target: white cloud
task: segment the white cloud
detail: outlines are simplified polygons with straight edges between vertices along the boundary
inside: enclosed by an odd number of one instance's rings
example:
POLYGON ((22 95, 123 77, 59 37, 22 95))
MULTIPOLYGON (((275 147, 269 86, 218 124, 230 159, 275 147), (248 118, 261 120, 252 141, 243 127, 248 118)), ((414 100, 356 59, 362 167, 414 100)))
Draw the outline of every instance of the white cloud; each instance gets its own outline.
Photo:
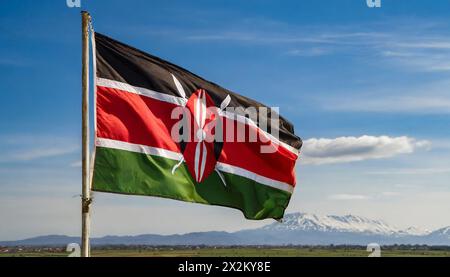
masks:
POLYGON ((414 185, 412 184, 394 184, 393 187, 400 189, 408 190, 419 189, 423 187, 423 186, 415 184, 414 185))
POLYGON ((326 110, 345 111, 372 112, 379 112, 394 113, 392 112, 407 113, 414 112, 428 114, 450 113, 450 98, 442 97, 430 94, 428 96, 424 94, 423 96, 410 97, 406 96, 392 97, 383 97, 383 99, 373 99, 367 101, 368 98, 360 97, 355 97, 352 101, 344 102, 337 101, 333 103, 331 99, 326 100, 323 106, 326 110))
POLYGON ((353 32, 353 28, 337 28, 331 32, 328 29, 324 30, 321 26, 309 27, 297 27, 282 25, 278 25, 276 29, 268 30, 265 26, 260 29, 255 29, 254 26, 249 29, 245 26, 239 25, 239 29, 229 29, 209 31, 204 31, 198 30, 191 34, 182 36, 182 39, 193 41, 209 42, 214 41, 223 41, 229 43, 240 43, 260 45, 280 45, 284 44, 328 46, 334 45, 337 46, 349 46, 373 44, 383 38, 395 37, 389 33, 371 32, 353 32))
POLYGON ((345 111, 394 113, 406 113, 435 114, 446 114, 450 113, 450 93, 448 89, 450 83, 447 79, 443 81, 437 81, 418 86, 411 85, 403 86, 393 86, 382 89, 368 89, 364 91, 348 91, 344 93, 338 93, 339 97, 328 96, 317 99, 324 110, 335 111, 345 111), (341 99, 346 99, 351 97, 351 101, 344 101, 341 99))
POLYGON ((79 147, 75 140, 71 138, 66 138, 48 135, 18 135, 0 136, 0 150, 3 154, 0 158, 0 163, 17 162, 23 162, 36 160, 46 158, 61 156, 74 153, 79 149, 79 147))
POLYGON ((399 196, 401 194, 397 192, 387 191, 385 192, 380 193, 384 196, 389 197, 399 196))
POLYGON ((450 71, 450 41, 442 25, 427 21, 427 26, 422 22, 411 22, 407 20, 387 21, 383 23, 359 25, 344 25, 331 27, 319 25, 303 26, 288 25, 282 22, 268 24, 264 21, 248 21, 233 25, 228 25, 221 29, 185 30, 176 36, 188 41, 231 43, 271 46, 283 46, 294 50, 286 51, 290 56, 311 57, 340 52, 353 56, 364 53, 378 64, 382 62, 389 65, 398 67, 406 71, 433 72, 445 72, 450 71))
POLYGON ((74 146, 66 146, 52 147, 40 147, 23 150, 13 153, 3 159, 0 159, 0 161, 7 161, 11 162, 16 161, 29 161, 44 158, 59 156, 72 153, 76 151, 78 147, 74 146))
POLYGON ((325 56, 326 55, 332 54, 332 50, 330 49, 325 48, 321 47, 313 47, 309 48, 304 48, 291 50, 286 53, 287 55, 292 56, 311 57, 325 56))
POLYGON ((428 175, 441 174, 445 174, 450 173, 450 168, 407 168, 403 169, 398 169, 379 171, 373 171, 367 172, 367 174, 372 175, 428 175))
POLYGON ((17 67, 24 67, 30 65, 22 60, 23 59, 17 58, 4 58, 0 57, 0 66, 17 67))
POLYGON ((75 161, 70 164, 70 167, 78 168, 82 166, 82 162, 80 159, 79 161, 75 161))
POLYGON ((430 142, 422 140, 418 141, 412 138, 404 136, 398 137, 380 136, 378 137, 365 135, 360 137, 341 137, 333 139, 321 138, 313 138, 305 141, 302 149, 301 162, 304 164, 313 164, 318 165, 322 164, 339 163, 352 162, 373 159, 389 158, 397 155, 413 153, 418 148, 430 147, 430 142))
POLYGON ((364 195, 356 194, 335 194, 329 196, 329 199, 334 200, 341 200, 345 201, 354 200, 365 200, 369 199, 369 197, 364 195))
MULTIPOLYGON (((363 25, 344 25, 329 27, 325 27, 321 25, 299 26, 291 25, 280 22, 267 26, 264 21, 260 22, 249 21, 234 25, 227 25, 217 30, 198 30, 184 35, 176 36, 188 41, 234 43, 267 47, 274 47, 286 56, 302 58, 309 58, 327 55, 344 55, 350 59, 364 63, 374 65, 378 68, 388 68, 409 73, 424 72, 428 75, 432 75, 450 72, 450 40, 447 33, 448 23, 436 21, 422 21, 418 19, 399 18, 382 22, 367 23, 363 25)), ((429 83, 419 88, 415 82, 394 86, 395 82, 388 81, 381 89, 374 89, 367 85, 362 91, 337 91, 332 95, 340 95, 335 97, 326 93, 317 99, 322 109, 334 111, 345 111, 391 113, 407 113, 446 114, 450 113, 450 106, 449 81, 429 83)))

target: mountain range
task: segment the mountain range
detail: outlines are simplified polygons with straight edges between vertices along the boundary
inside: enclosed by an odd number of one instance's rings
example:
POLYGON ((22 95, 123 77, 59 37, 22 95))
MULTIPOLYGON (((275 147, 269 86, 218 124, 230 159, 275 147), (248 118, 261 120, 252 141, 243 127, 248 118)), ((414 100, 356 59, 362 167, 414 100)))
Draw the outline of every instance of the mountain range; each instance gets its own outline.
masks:
MULTIPOLYGON (((353 215, 337 216, 333 215, 321 216, 304 213, 293 213, 286 215, 282 222, 275 222, 256 229, 250 229, 233 232, 210 231, 206 232, 196 232, 183 234, 165 235, 148 234, 132 236, 107 236, 95 238, 91 238, 91 245, 214 245, 218 246, 235 245, 338 245, 344 244, 349 245, 366 245, 370 243, 377 243, 381 245, 404 244, 450 245, 450 226, 432 231, 423 230, 412 227, 404 229, 399 229, 381 221, 353 215)), ((14 241, 6 241, 0 242, 0 246, 56 246, 80 241, 80 237, 73 237, 58 235, 49 235, 14 241)))

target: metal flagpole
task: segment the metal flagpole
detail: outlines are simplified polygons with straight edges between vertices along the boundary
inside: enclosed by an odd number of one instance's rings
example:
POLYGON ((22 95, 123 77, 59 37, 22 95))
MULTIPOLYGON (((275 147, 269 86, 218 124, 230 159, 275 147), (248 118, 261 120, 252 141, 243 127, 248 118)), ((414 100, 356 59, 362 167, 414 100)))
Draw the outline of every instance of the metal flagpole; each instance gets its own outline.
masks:
POLYGON ((89 148, 89 28, 90 16, 88 12, 84 11, 81 13, 82 17, 82 197, 81 203, 82 209, 82 223, 81 246, 81 257, 90 257, 90 246, 89 242, 90 228, 90 213, 89 213, 91 201, 90 194, 90 185, 89 148))

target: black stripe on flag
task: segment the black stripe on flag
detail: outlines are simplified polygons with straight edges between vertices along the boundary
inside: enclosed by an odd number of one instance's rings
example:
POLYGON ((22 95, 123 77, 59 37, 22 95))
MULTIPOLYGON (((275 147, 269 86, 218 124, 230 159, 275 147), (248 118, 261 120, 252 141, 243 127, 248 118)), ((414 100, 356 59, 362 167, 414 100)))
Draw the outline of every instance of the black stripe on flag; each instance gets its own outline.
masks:
MULTIPOLYGON (((169 62, 108 37, 99 33, 95 33, 96 43, 97 73, 97 77, 122 82, 134 86, 148 89, 165 94, 180 97, 173 80, 171 73, 180 81, 188 97, 196 90, 200 88, 205 89, 218 107, 228 94, 232 98, 229 107, 267 107, 256 101, 225 89, 194 74, 189 71, 169 62)), ((295 135, 293 125, 283 117, 279 116, 280 122, 279 126, 270 126, 270 113, 267 120, 268 132, 275 128, 279 128, 279 140, 299 150, 302 145, 301 139, 295 135)))

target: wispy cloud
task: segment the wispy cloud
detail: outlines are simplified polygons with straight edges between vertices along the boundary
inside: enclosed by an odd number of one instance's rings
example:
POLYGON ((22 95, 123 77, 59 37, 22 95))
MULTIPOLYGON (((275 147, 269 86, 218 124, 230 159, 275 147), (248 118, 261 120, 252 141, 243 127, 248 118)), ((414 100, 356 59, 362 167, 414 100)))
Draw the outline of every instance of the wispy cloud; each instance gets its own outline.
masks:
POLYGON ((450 86, 450 81, 447 80, 443 81, 438 81, 418 86, 404 87, 396 87, 394 86, 382 89, 368 89, 365 91, 348 91, 337 96, 317 97, 318 104, 325 110, 336 111, 345 111, 391 113, 412 113, 435 114, 446 114, 450 113, 450 90, 446 89, 450 86), (344 101, 341 99, 346 99, 345 95, 352 95, 351 101, 344 101))
POLYGON ((203 29, 178 31, 177 38, 185 41, 236 44, 274 46, 285 48, 284 53, 300 57, 312 57, 328 54, 343 53, 350 56, 364 55, 365 59, 371 59, 376 62, 401 68, 407 71, 420 71, 429 72, 450 71, 450 40, 444 24, 428 22, 411 22, 411 20, 398 20, 394 22, 388 20, 382 23, 377 22, 360 25, 323 26, 319 25, 305 26, 298 26, 279 22, 275 24, 272 22, 268 23, 263 20, 246 20, 237 24, 231 24, 221 27, 217 27, 213 30, 203 29))
POLYGON ((388 197, 392 197, 400 195, 400 193, 398 192, 388 191, 384 191, 386 192, 382 192, 381 195, 388 197))
POLYGON ((381 56, 382 57, 386 58, 391 65, 403 68, 404 70, 411 71, 436 72, 450 71, 450 48, 447 48, 447 45, 450 45, 450 41, 447 42, 444 38, 441 42, 433 44, 410 43, 411 45, 398 44, 395 46, 390 45, 387 49, 380 52, 381 56))
POLYGON ((367 32, 356 31, 353 27, 336 28, 332 30, 328 27, 316 26, 302 27, 283 24, 275 24, 276 28, 267 28, 264 20, 257 23, 261 28, 255 28, 251 26, 240 25, 239 28, 230 27, 220 30, 196 30, 184 31, 185 35, 180 38, 184 40, 203 42, 213 42, 238 43, 266 45, 279 45, 284 44, 310 45, 315 44, 324 46, 337 45, 353 45, 370 44, 369 41, 392 36, 389 34, 375 31, 367 32))
POLYGON ((25 67, 30 66, 30 63, 25 61, 24 59, 20 58, 4 57, 0 57, 0 66, 15 67, 25 67))
POLYGON ((421 185, 413 184, 394 184, 393 187, 400 189, 404 189, 408 190, 413 189, 419 189, 423 187, 421 185))
POLYGON ((420 141, 404 136, 400 137, 378 136, 380 137, 370 136, 363 136, 359 137, 341 137, 333 139, 321 138, 313 138, 305 141, 302 151, 303 158, 300 160, 304 164, 312 164, 316 165, 338 163, 352 162, 373 159, 389 158, 397 155, 413 153, 417 149, 430 147, 430 142, 424 140, 420 141))
POLYGON ((355 194, 349 193, 337 194, 333 194, 328 196, 328 199, 333 200, 345 201, 362 200, 382 200, 391 199, 395 197, 401 196, 401 192, 391 191, 383 191, 383 192, 368 194, 355 194))
MULTIPOLYGON (((266 22, 262 20, 247 20, 217 26, 213 30, 209 28, 178 30, 177 35, 164 37, 173 37, 184 42, 195 43, 216 43, 232 45, 238 47, 242 45, 261 47, 275 51, 292 59, 299 58, 315 58, 334 55, 339 56, 343 55, 349 60, 371 66, 408 73, 414 73, 441 74, 450 72, 450 38, 448 30, 449 24, 445 22, 401 18, 387 20, 383 22, 374 22, 361 25, 350 25, 324 26, 319 24, 306 26, 291 25, 284 22, 266 22)), ((427 83, 419 87, 415 84, 400 84, 396 86, 391 83, 384 84, 382 89, 367 87, 358 91, 334 91, 333 95, 325 93, 317 98, 318 106, 330 111, 392 113, 411 113, 444 114, 450 113, 450 99, 449 80, 435 82, 427 83), (348 97, 352 101, 343 101, 348 97)))
POLYGON ((0 159, 0 163, 24 162, 65 155, 75 153, 79 148, 78 144, 71 138, 62 138, 57 136, 45 135, 13 135, 0 137, 0 143, 1 141, 0 150, 2 151, 2 155, 0 159))
POLYGON ((396 169, 380 171, 373 171, 367 172, 367 174, 372 175, 428 175, 441 174, 445 174, 450 173, 450 168, 409 168, 405 169, 396 169))
POLYGON ((68 145, 66 146, 53 146, 55 147, 49 146, 37 147, 29 148, 25 150, 21 150, 16 152, 12 151, 12 152, 4 158, 0 159, 0 163, 2 160, 3 162, 7 161, 11 162, 18 161, 29 161, 44 158, 59 156, 75 152, 79 147, 68 145))
MULTIPOLYGON (((299 58, 316 58, 326 56, 345 56, 347 60, 365 64, 364 69, 367 65, 407 73, 415 73, 440 74, 450 72, 450 37, 448 31, 448 23, 440 22, 414 20, 404 19, 391 20, 354 25, 325 26, 319 25, 302 26, 292 25, 282 22, 272 22, 268 23, 263 20, 247 20, 210 29, 192 29, 180 31, 173 37, 184 42, 195 43, 216 43, 232 45, 238 47, 242 45, 260 47, 272 50, 292 59, 299 58)), ((317 106, 325 110, 336 112, 406 113, 441 114, 450 114, 450 81, 435 79, 419 86, 413 82, 405 84, 390 82, 382 85, 342 91, 336 89, 333 94, 327 93, 320 93, 312 98, 317 101, 317 106)))
POLYGON ((322 107, 326 110, 341 111, 373 112, 384 113, 412 113, 437 114, 450 113, 450 99, 433 95, 428 96, 424 94, 423 96, 417 96, 413 97, 409 96, 394 96, 367 100, 367 98, 357 96, 351 101, 337 101, 332 103, 331 99, 326 100, 322 103, 322 107))
POLYGON ((81 160, 73 162, 70 164, 70 167, 78 168, 82 166, 82 164, 81 160))
POLYGON ((366 200, 370 198, 369 196, 358 194, 333 194, 328 197, 329 199, 334 200, 350 201, 351 200, 366 200))
POLYGON ((332 49, 320 47, 314 47, 310 48, 296 49, 288 51, 286 54, 292 56, 312 57, 323 56, 328 55, 333 53, 332 49))

